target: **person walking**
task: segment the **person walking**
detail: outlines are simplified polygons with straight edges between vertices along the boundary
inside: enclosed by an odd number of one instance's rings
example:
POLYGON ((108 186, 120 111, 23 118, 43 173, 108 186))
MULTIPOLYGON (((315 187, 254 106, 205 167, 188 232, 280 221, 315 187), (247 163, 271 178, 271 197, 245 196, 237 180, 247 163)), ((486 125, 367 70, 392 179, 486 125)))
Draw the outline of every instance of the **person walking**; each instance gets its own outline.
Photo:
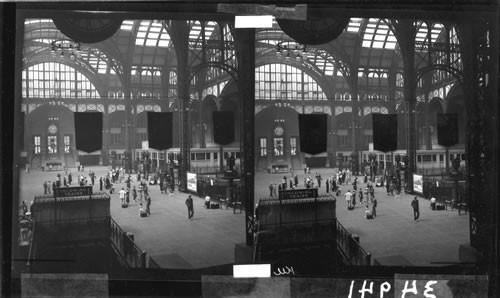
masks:
POLYGON ((119 198, 122 206, 125 205, 125 198, 126 192, 123 187, 119 192, 119 198))
POLYGON ((191 195, 189 195, 185 202, 186 205, 188 209, 188 219, 190 219, 194 216, 194 212, 193 201, 191 195))
POLYGON ((377 201, 374 197, 372 205, 372 215, 374 219, 376 216, 377 201))
POLYGON ((413 207, 414 217, 415 222, 419 217, 419 203, 416 196, 415 196, 411 203, 412 209, 413 207))
POLYGON ((330 182, 329 184, 329 179, 326 179, 325 184, 326 189, 326 193, 329 193, 329 188, 330 182))
POLYGON ((270 195, 268 196, 273 197, 273 185, 272 182, 269 186, 270 195))
POLYGON ((351 194, 350 190, 348 190, 345 194, 345 199, 347 206, 348 210, 351 206, 352 192, 351 194))
POLYGON ((363 202, 363 192, 361 188, 359 190, 359 199, 361 205, 363 202))
POLYGON ((48 190, 47 181, 44 181, 43 186, 44 190, 44 194, 45 196, 48 192, 48 190))
POLYGON ((147 215, 150 215, 150 208, 151 202, 151 198, 148 194, 146 201, 146 211, 147 215))
POLYGON ((103 191, 103 181, 102 177, 100 177, 99 182, 100 187, 100 191, 103 191))
POLYGON ((133 186, 132 193, 134 202, 138 201, 137 200, 137 191, 135 187, 136 186, 133 186))

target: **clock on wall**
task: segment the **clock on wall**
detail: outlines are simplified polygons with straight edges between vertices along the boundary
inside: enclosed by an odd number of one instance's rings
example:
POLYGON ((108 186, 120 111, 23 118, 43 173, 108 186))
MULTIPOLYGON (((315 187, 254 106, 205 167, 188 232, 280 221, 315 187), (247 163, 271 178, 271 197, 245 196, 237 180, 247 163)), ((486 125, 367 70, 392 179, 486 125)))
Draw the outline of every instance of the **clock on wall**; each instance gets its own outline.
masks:
POLYGON ((53 124, 51 124, 48 128, 48 132, 51 134, 56 134, 57 132, 57 126, 53 124))
POLYGON ((281 126, 277 126, 274 130, 274 134, 277 136, 282 136, 284 132, 284 130, 281 126))

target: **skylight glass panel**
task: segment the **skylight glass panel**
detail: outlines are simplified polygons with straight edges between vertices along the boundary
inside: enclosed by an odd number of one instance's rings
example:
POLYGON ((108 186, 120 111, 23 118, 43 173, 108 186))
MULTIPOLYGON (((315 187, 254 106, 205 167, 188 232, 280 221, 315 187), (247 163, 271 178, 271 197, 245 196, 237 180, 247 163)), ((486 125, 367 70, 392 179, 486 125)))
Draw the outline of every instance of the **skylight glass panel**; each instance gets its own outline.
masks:
POLYGON ((100 66, 99 64, 98 73, 105 74, 106 72, 106 66, 101 64, 100 66))
POLYGON ((371 47, 371 41, 369 40, 364 40, 362 44, 362 47, 371 47))
POLYGON ((359 31, 360 25, 361 27, 362 18, 351 18, 349 24, 347 28, 347 31, 350 32, 358 33, 359 31))
POLYGON ((48 23, 52 22, 52 19, 26 19, 25 21, 25 25, 35 24, 42 23, 48 23))
POLYGON ((436 42, 437 39, 443 30, 444 29, 444 25, 442 24, 434 24, 432 29, 431 32, 431 38, 432 42, 436 42))
POLYGON ((388 25, 384 23, 384 20, 376 19, 370 19, 364 34, 363 39, 362 46, 370 48, 390 49, 394 49, 396 44, 396 39, 388 25))
POLYGON ((137 45, 154 47, 158 46, 163 47, 168 47, 169 45, 170 38, 167 32, 160 21, 141 21, 141 23, 138 31, 136 40, 135 44, 137 45))
POLYGON ((169 41, 167 40, 160 40, 158 44, 159 47, 168 47, 169 45, 169 41))
POLYGON ((397 38, 392 34, 392 31, 391 34, 388 36, 387 41, 390 42, 395 42, 393 43, 397 42, 397 38))
POLYGON ((134 21, 130 20, 124 20, 122 23, 121 27, 120 28, 121 30, 130 31, 131 31, 133 27, 134 21))
POLYGON ((56 39, 35 39, 32 41, 36 42, 48 44, 50 44, 56 39))
POLYGON ((151 46, 153 47, 157 45, 158 40, 156 39, 147 39, 145 45, 147 46, 151 46))
POLYGON ((387 42, 385 48, 388 49, 395 49, 396 45, 396 43, 391 43, 387 42))

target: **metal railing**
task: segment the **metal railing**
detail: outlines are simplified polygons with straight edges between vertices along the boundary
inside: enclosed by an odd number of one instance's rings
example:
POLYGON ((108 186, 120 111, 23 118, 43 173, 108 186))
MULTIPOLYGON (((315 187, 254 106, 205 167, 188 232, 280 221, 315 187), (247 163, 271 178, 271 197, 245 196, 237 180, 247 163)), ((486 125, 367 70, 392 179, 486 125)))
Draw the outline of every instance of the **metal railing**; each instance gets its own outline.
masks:
POLYGON ((32 222, 31 237, 30 241, 30 245, 27 259, 28 259, 26 266, 29 268, 30 268, 33 262, 35 250, 34 248, 35 238, 35 230, 36 224, 33 218, 32 222))
POLYGON ((339 250, 343 255, 346 260, 351 265, 371 266, 371 254, 366 252, 360 245, 358 240, 350 233, 337 221, 337 246, 339 250))
POLYGON ((113 244, 125 261, 130 268, 146 268, 146 252, 142 251, 135 243, 133 239, 125 232, 121 228, 111 217, 110 219, 111 234, 110 237, 113 244))

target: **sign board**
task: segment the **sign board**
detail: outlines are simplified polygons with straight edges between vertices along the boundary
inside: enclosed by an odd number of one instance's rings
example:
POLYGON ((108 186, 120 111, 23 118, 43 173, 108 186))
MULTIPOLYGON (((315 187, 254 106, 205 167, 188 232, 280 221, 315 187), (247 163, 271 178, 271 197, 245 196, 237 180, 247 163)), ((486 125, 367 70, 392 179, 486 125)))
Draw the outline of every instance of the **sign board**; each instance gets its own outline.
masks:
POLYGON ((421 175, 413 174, 413 191, 417 192, 418 193, 423 194, 423 176, 421 175))
POLYGON ((148 150, 149 148, 149 141, 142 141, 142 149, 144 150, 148 150))
POLYGON ((292 199, 313 198, 319 197, 318 196, 318 188, 310 188, 308 189, 301 189, 283 190, 279 191, 278 195, 280 200, 285 199, 283 200, 292 199))
POLYGON ((83 196, 87 196, 92 195, 92 186, 84 186, 82 187, 64 187, 54 188, 54 197, 70 197, 83 196))
POLYGON ((194 173, 187 172, 187 189, 194 192, 197 192, 197 175, 198 174, 194 173))

